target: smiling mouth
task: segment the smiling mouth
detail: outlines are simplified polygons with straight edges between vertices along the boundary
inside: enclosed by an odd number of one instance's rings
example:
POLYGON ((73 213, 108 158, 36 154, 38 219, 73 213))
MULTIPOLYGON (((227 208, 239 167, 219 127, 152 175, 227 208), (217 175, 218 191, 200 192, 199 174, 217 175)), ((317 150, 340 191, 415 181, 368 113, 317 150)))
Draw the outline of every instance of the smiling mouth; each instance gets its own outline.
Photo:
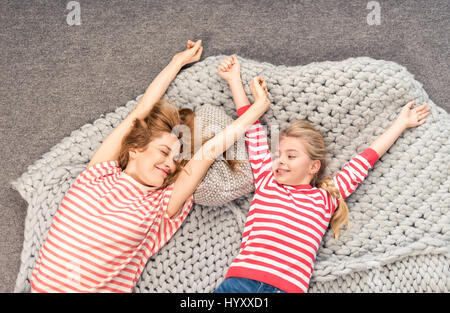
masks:
POLYGON ((157 169, 161 171, 167 176, 168 174, 168 172, 158 167, 156 167, 157 169))
POLYGON ((276 172, 278 175, 282 175, 287 173, 291 171, 289 170, 277 169, 276 172))

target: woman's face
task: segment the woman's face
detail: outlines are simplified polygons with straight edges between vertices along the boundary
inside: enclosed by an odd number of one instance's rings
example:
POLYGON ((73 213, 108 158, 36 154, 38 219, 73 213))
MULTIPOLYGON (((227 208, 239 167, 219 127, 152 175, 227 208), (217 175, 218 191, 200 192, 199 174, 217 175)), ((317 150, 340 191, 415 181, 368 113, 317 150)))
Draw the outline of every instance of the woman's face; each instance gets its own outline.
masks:
POLYGON ((272 168, 276 181, 281 184, 296 186, 294 185, 305 185, 310 183, 315 173, 317 173, 320 168, 320 161, 311 159, 305 150, 303 142, 300 138, 292 137, 285 137, 280 140, 278 150, 274 155, 272 168))
POLYGON ((176 165, 175 160, 179 157, 181 145, 178 139, 174 134, 168 133, 164 133, 164 134, 150 142, 145 150, 139 151, 130 151, 130 157, 129 162, 125 171, 128 175, 132 176, 135 180, 144 185, 152 187, 159 187, 163 184, 164 180, 176 170, 176 165))

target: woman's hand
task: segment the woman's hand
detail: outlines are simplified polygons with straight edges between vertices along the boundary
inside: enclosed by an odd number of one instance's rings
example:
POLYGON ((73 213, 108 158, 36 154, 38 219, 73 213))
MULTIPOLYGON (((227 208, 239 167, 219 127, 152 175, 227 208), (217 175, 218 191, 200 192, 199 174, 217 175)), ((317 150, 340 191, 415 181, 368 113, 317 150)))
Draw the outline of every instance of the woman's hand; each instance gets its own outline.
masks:
POLYGON ((411 109, 415 103, 415 99, 405 105, 402 109, 400 113, 395 122, 403 128, 406 129, 412 127, 420 126, 426 122, 425 118, 429 115, 430 111, 430 107, 426 103, 416 108, 411 109))
POLYGON ((257 76, 252 79, 250 86, 250 90, 254 98, 254 104, 260 105, 265 108, 266 111, 269 107, 270 103, 268 96, 268 90, 266 84, 264 80, 261 76, 257 76))
POLYGON ((187 42, 187 46, 186 50, 180 52, 174 55, 173 60, 178 62, 183 66, 187 64, 199 61, 203 50, 202 44, 202 40, 197 40, 195 43, 189 40, 187 42))
POLYGON ((240 80, 240 64, 238 60, 237 59, 235 54, 232 54, 234 55, 228 57, 218 66, 218 70, 219 76, 228 82, 232 81, 233 80, 240 80))
POLYGON ((200 59, 202 52, 201 39, 194 44, 190 39, 187 43, 187 50, 178 53, 173 57, 171 62, 159 73, 147 88, 143 96, 137 104, 135 109, 112 131, 97 150, 91 159, 88 167, 101 162, 113 160, 118 160, 119 156, 121 141, 131 129, 135 118, 144 119, 152 109, 155 103, 160 100, 167 90, 167 89, 178 73, 182 66, 200 59))

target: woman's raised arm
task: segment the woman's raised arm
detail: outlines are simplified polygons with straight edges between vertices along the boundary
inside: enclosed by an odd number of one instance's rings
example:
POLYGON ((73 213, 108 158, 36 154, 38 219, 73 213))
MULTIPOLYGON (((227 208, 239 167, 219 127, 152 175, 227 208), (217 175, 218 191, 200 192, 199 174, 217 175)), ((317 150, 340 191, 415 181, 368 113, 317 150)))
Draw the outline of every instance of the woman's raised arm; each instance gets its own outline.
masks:
POLYGON ((201 56, 203 48, 199 39, 196 43, 189 40, 185 50, 174 55, 170 63, 159 73, 146 90, 143 96, 139 101, 135 108, 108 136, 94 154, 89 163, 88 168, 93 165, 106 161, 110 161, 117 160, 119 156, 121 141, 129 132, 136 118, 143 119, 149 114, 155 103, 159 101, 166 91, 170 84, 184 65, 198 61, 201 56))
POLYGON ((246 132, 247 128, 254 124, 259 118, 262 115, 266 112, 270 105, 267 92, 264 81, 261 77, 255 77, 252 81, 251 86, 251 90, 255 100, 254 104, 250 106, 246 112, 224 129, 224 130, 208 141, 197 151, 191 160, 186 164, 185 168, 187 172, 182 171, 174 183, 174 188, 168 204, 167 212, 170 218, 178 213, 185 202, 194 192, 206 173, 208 169, 218 156, 219 156, 231 146, 246 132))

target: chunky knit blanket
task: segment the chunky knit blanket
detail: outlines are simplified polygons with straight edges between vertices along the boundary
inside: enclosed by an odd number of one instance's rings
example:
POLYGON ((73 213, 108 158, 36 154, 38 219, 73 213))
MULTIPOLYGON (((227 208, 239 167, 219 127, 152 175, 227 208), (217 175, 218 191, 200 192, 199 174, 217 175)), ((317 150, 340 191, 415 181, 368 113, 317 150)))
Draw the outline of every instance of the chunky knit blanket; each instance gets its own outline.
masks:
MULTIPOLYGON (((272 108, 260 119, 263 124, 285 126, 294 119, 309 119, 324 136, 329 152, 329 174, 335 173, 353 156, 365 148, 393 122, 403 105, 415 98, 418 105, 429 102, 432 111, 424 125, 406 130, 393 146, 375 165, 366 179, 347 200, 350 211, 350 229, 337 240, 333 238, 331 231, 327 231, 320 248, 308 292, 449 292, 450 192, 449 168, 450 160, 450 121, 448 113, 432 102, 422 87, 404 67, 392 62, 362 57, 337 62, 323 62, 291 67, 273 65, 240 58, 242 77, 247 94, 251 98, 248 86, 252 77, 262 75, 267 82, 272 108)), ((184 224, 166 246, 150 259, 136 287, 134 292, 212 292, 222 281, 229 266, 239 250, 243 227, 252 197, 250 194, 220 206, 195 205, 184 224)), ((37 257, 60 201, 74 179, 85 167, 93 153, 111 130, 130 112, 142 95, 136 99, 75 131, 28 168, 13 184, 28 203, 20 271, 17 279, 15 292, 29 291, 29 279, 37 257)), ((189 107, 195 110, 205 104, 220 106, 233 118, 237 117, 229 88, 217 75, 217 66, 225 56, 213 56, 184 69, 171 84, 166 95, 180 107, 189 107)))

